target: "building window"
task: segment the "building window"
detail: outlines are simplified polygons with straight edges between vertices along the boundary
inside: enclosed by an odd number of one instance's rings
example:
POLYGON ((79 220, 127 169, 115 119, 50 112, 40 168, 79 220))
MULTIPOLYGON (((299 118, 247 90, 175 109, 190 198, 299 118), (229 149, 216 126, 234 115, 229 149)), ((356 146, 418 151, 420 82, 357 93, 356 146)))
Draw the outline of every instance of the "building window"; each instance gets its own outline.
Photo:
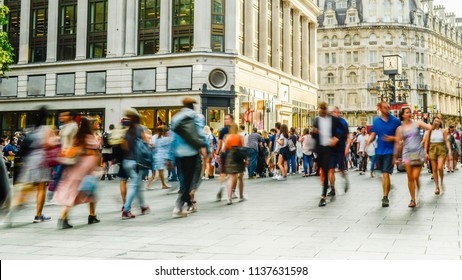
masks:
POLYGON ((329 84, 334 84, 335 82, 334 74, 332 73, 328 73, 327 78, 328 85, 329 84))
POLYGON ((225 30, 225 0, 212 0, 212 27, 211 48, 213 52, 224 52, 225 50, 224 46, 225 30))
POLYGON ((420 41, 420 46, 423 48, 425 48, 425 40, 423 36, 421 36, 420 41))
POLYGON ((173 34, 173 52, 187 52, 191 51, 193 47, 194 33, 194 0, 173 0, 173 26, 172 30, 173 34))
POLYGON ((391 34, 387 33, 385 37, 385 44, 388 45, 392 45, 393 43, 393 39, 391 34))
POLYGON ((355 23, 356 19, 356 16, 354 15, 350 15, 349 18, 349 22, 351 23, 355 23))
POLYGON ((377 80, 377 73, 374 71, 373 70, 370 74, 369 78, 369 82, 370 86, 374 86, 377 80))
POLYGON ((91 94, 104 93, 106 92, 106 74, 105 70, 100 72, 87 72, 87 77, 86 92, 91 94))
POLYGON ((400 39, 400 45, 402 46, 406 46, 407 44, 407 38, 405 34, 401 34, 400 39))
POLYGON ((29 62, 33 63, 38 62, 43 62, 46 60, 47 44, 47 29, 48 21, 47 23, 48 1, 46 0, 31 1, 31 18, 30 39, 29 46, 30 50, 29 57, 29 62))
POLYGON ((254 30, 253 47, 253 51, 254 59, 257 60, 259 59, 259 26, 259 22, 260 9, 259 0, 253 0, 253 9, 254 17, 253 16, 254 23, 254 30))
POLYGON ((353 61, 354 63, 358 63, 359 61, 359 55, 358 51, 354 51, 353 54, 353 61))
POLYGON ((352 39, 350 35, 346 35, 344 38, 344 45, 347 46, 351 46, 352 40, 352 39))
POLYGON ((139 91, 143 92, 150 91, 155 91, 156 87, 156 69, 134 69, 133 72, 133 91, 139 91))
POLYGON ((325 47, 329 47, 329 37, 325 36, 324 38, 323 36, 323 41, 322 46, 325 47))
POLYGON ((327 94, 327 102, 329 106, 334 106, 335 102, 335 99, 334 94, 327 94))
POLYGON ((108 11, 108 0, 89 0, 88 32, 87 49, 87 58, 99 58, 106 57, 107 51, 107 33, 108 11))
POLYGON ((30 96, 45 96, 45 92, 46 76, 44 75, 36 75, 34 76, 28 76, 27 91, 27 95, 30 96))
POLYGON ((351 72, 348 77, 348 82, 351 84, 356 84, 358 82, 356 73, 355 72, 351 72))
POLYGON ((19 49, 20 27, 20 17, 21 1, 13 0, 6 0, 5 5, 9 8, 9 12, 7 16, 8 23, 4 26, 6 31, 8 35, 8 39, 10 43, 13 48, 14 58, 13 56, 14 63, 18 63, 19 53, 19 49))
POLYGON ((139 0, 138 42, 138 54, 143 55, 156 54, 159 50, 160 19, 160 0, 139 0))
POLYGON ((360 45, 360 38, 358 34, 355 34, 353 37, 353 44, 356 45, 360 45))
POLYGON ((369 63, 375 63, 379 62, 377 60, 377 51, 369 51, 369 63))
POLYGON ((192 68, 191 66, 187 66, 185 67, 171 67, 167 68, 167 89, 170 90, 191 90, 192 86, 192 68))
POLYGON ((420 88, 423 88, 424 86, 424 78, 423 73, 420 73, 418 76, 418 84, 420 88))
POLYGON ((66 60, 74 60, 76 55, 76 37, 77 15, 77 0, 60 0, 59 15, 58 48, 57 60, 61 61, 66 60))
POLYGON ((239 40, 239 50, 240 54, 244 55, 244 49, 245 43, 244 45, 245 39, 245 2, 244 0, 240 0, 239 19, 240 17, 239 40))
POLYGON ((337 47, 338 45, 338 41, 337 36, 334 35, 332 38, 332 41, 331 46, 333 47, 337 47))
POLYGON ((351 53, 352 55, 351 51, 347 51, 349 52, 346 52, 346 63, 350 64, 351 62, 351 53))
POLYGON ((267 0, 267 33, 268 31, 267 47, 268 65, 271 66, 272 66, 272 39, 273 35, 272 24, 272 0, 267 0))
POLYGON ((357 93, 348 93, 348 102, 350 106, 358 106, 358 102, 357 93))
POLYGON ((7 78, 0 78, 0 97, 15 97, 17 96, 18 88, 18 77, 9 77, 7 78))
POLYGON ((73 95, 75 92, 75 73, 68 73, 64 74, 57 74, 57 78, 56 93, 58 95, 73 95))
POLYGON ((369 38, 369 44, 372 45, 377 45, 377 36, 375 34, 371 34, 369 38))

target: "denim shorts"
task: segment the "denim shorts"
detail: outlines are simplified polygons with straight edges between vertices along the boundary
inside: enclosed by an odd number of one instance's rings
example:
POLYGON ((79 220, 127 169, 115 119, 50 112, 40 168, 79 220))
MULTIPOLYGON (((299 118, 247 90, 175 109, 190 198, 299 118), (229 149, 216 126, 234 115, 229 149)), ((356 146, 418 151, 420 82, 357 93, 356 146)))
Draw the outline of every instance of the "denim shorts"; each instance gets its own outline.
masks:
POLYGON ((393 172, 394 163, 393 160, 394 155, 393 154, 389 154, 381 155, 376 154, 377 171, 378 169, 384 173, 387 173, 392 174, 393 172))
POLYGON ((343 151, 341 152, 333 152, 330 157, 329 165, 329 169, 332 169, 337 168, 340 170, 347 170, 345 163, 346 161, 343 151))

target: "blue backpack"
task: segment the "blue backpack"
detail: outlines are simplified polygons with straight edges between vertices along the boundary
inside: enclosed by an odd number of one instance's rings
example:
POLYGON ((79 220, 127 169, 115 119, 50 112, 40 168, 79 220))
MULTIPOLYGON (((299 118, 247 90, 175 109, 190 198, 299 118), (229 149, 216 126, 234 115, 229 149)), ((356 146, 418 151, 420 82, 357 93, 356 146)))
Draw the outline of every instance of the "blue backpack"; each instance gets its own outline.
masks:
POLYGON ((136 160, 138 166, 143 169, 151 169, 153 162, 153 158, 152 151, 149 145, 141 138, 141 134, 137 135, 137 139, 136 139, 134 155, 135 155, 135 162, 136 160))

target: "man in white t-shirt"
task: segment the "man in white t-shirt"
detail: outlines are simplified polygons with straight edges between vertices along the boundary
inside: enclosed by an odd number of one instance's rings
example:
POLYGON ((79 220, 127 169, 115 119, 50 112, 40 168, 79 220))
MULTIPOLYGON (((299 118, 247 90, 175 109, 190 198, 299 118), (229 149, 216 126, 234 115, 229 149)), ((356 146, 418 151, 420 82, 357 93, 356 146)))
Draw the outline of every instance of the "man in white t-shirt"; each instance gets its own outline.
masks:
POLYGON ((360 175, 364 175, 366 171, 367 164, 367 160, 366 145, 369 136, 366 132, 366 128, 362 126, 361 130, 361 134, 357 137, 357 151, 358 157, 360 161, 359 166, 360 175))
POLYGON ((239 130, 240 130, 239 134, 243 136, 244 140, 244 145, 242 146, 247 146, 249 134, 245 131, 245 125, 240 125, 239 130))

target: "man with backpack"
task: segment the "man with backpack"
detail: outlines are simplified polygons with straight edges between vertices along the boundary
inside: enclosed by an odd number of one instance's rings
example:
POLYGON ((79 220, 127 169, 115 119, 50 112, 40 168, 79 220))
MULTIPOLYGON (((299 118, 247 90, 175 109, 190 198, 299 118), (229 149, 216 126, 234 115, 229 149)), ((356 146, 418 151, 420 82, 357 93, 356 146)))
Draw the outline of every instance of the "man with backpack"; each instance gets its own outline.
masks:
POLYGON ((113 163, 113 153, 112 146, 109 142, 114 125, 110 123, 109 130, 109 131, 104 132, 102 136, 102 167, 103 172, 102 176, 100 180, 105 180, 105 176, 109 180, 113 180, 112 174, 109 174, 109 171, 113 163))
POLYGON ((171 129, 173 140, 170 147, 169 159, 167 164, 171 170, 173 160, 176 162, 178 169, 178 174, 180 181, 180 193, 173 209, 173 217, 177 218, 181 217, 185 217, 190 213, 197 211, 197 205, 194 196, 200 182, 201 162, 201 153, 205 159, 210 152, 210 148, 204 131, 205 119, 203 115, 194 111, 194 105, 198 102, 193 98, 187 97, 183 99, 183 109, 173 117, 171 123, 171 129), (187 204, 187 209, 182 208, 187 204))

